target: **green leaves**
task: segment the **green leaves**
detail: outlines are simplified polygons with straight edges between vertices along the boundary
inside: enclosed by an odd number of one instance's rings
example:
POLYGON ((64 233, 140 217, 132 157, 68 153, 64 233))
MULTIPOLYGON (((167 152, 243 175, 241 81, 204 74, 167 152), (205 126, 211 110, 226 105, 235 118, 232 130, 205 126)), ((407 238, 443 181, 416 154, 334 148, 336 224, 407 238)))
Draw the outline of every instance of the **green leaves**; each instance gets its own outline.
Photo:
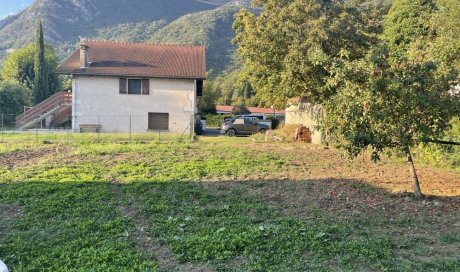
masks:
POLYGON ((35 105, 49 97, 51 94, 49 89, 48 74, 47 64, 45 60, 45 44, 44 40, 43 29, 41 19, 38 19, 37 22, 36 39, 35 43, 34 60, 34 78, 33 93, 35 105))
MULTIPOLYGON (((52 48, 44 44, 42 27, 40 22, 37 29, 37 35, 42 36, 36 44, 32 43, 22 48, 18 49, 9 55, 5 61, 1 70, 1 76, 6 82, 19 84, 30 90, 33 90, 33 97, 34 103, 38 103, 45 99, 59 90, 61 85, 60 79, 54 72, 58 64, 58 60, 52 48)), ((18 110, 16 106, 13 110, 7 110, 10 112, 16 114, 23 112, 22 106, 30 104, 28 103, 24 103, 19 107, 22 109, 18 110)), ((17 96, 22 96, 22 94, 18 94, 17 96)))
MULTIPOLYGON (((0 114, 8 114, 15 115, 19 114, 23 112, 23 107, 30 105, 30 98, 31 94, 29 89, 18 84, 14 83, 8 83, 0 81, 0 114)), ((4 120, 5 124, 8 120, 4 120)))
POLYGON ((385 22, 385 27, 384 36, 391 46, 397 48, 407 49, 408 46, 419 39, 429 38, 435 34, 435 30, 431 28, 430 23, 433 14, 436 10, 436 6, 432 0, 395 0, 393 3, 385 22))
MULTIPOLYGON (((11 53, 5 61, 0 73, 4 81, 19 84, 31 90, 33 89, 35 80, 34 63, 34 59, 35 45, 32 43, 11 53)), ((59 90, 61 83, 59 77, 54 72, 58 64, 58 60, 51 46, 45 46, 45 58, 49 87, 51 93, 54 93, 59 90)))
POLYGON ((350 156, 356 156, 371 147, 374 160, 379 159, 379 154, 386 148, 397 148, 403 151, 417 145, 425 139, 440 138, 449 126, 450 119, 458 113, 459 97, 451 92, 458 74, 453 59, 446 61, 449 57, 455 56, 455 49, 451 47, 441 48, 440 43, 446 37, 437 37, 434 18, 438 10, 432 1, 422 1, 396 0, 393 5, 385 23, 385 29, 382 44, 371 49, 366 57, 358 60, 345 60, 331 69, 331 77, 327 80, 330 86, 337 89, 337 94, 323 104, 327 114, 322 123, 322 128, 330 133, 333 142, 347 151, 350 156))
MULTIPOLYGON (((367 51, 370 45, 375 44, 375 37, 364 12, 359 12, 358 8, 350 4, 344 4, 337 1, 297 0, 284 1, 274 0, 254 1, 254 5, 259 5, 264 9, 259 13, 243 10, 237 15, 234 25, 236 36, 234 41, 238 46, 238 53, 245 61, 245 71, 249 80, 259 97, 268 104, 284 107, 288 98, 297 97, 309 97, 312 102, 323 102, 336 92, 327 83, 327 79, 330 75, 330 69, 343 59, 356 59, 362 57, 367 51)), ((372 9, 365 7, 366 12, 372 9)))

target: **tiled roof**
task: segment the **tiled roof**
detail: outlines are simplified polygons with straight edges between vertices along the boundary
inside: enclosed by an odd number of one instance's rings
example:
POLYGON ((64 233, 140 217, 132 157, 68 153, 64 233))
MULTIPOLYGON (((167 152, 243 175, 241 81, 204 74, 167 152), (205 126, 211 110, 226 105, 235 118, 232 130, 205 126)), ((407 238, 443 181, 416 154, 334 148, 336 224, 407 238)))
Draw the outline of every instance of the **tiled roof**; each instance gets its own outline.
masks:
POLYGON ((201 46, 171 45, 163 45, 105 41, 86 41, 89 66, 88 68, 80 68, 80 49, 76 50, 63 64, 58 67, 57 73, 64 74, 87 75, 129 76, 168 78, 183 78, 204 79, 206 75, 205 47, 201 46))
POLYGON ((275 111, 275 114, 285 114, 285 110, 283 109, 276 109, 274 110, 270 108, 266 108, 252 107, 247 107, 250 112, 253 113, 273 114, 275 111))
MULTIPOLYGON (((258 114, 267 114, 269 115, 274 113, 274 110, 270 108, 249 107, 248 107, 246 108, 251 112, 249 113, 258 114)), ((232 112, 234 108, 233 106, 225 105, 216 105, 216 111, 221 113, 226 112, 230 113, 232 112)), ((283 109, 275 109, 275 114, 279 115, 280 114, 285 114, 285 110, 283 109)))

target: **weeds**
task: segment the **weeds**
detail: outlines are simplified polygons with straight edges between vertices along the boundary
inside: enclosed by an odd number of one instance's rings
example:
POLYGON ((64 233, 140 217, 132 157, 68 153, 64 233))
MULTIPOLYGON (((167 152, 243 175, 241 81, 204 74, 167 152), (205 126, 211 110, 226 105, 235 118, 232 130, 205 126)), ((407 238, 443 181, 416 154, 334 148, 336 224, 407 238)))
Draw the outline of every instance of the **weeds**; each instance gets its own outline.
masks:
POLYGON ((173 141, 140 143, 75 141, 66 146, 56 138, 56 142, 22 143, 2 149, 0 165, 0 207, 16 207, 17 215, 5 214, 0 220, 0 257, 15 271, 162 271, 158 261, 147 257, 153 240, 174 252, 171 263, 194 264, 203 262, 216 271, 369 271, 457 271, 460 266, 458 254, 459 233, 453 222, 458 222, 458 197, 439 198, 436 206, 429 199, 424 202, 406 201, 404 196, 391 195, 376 188, 379 183, 393 182, 399 166, 392 164, 383 172, 373 164, 344 161, 335 151, 310 149, 305 145, 280 143, 262 144, 249 138, 202 138, 199 142, 173 141), (132 238, 141 227, 149 243, 132 238), (134 208, 139 213, 120 212, 134 208), (291 177, 295 182, 281 181, 291 177))

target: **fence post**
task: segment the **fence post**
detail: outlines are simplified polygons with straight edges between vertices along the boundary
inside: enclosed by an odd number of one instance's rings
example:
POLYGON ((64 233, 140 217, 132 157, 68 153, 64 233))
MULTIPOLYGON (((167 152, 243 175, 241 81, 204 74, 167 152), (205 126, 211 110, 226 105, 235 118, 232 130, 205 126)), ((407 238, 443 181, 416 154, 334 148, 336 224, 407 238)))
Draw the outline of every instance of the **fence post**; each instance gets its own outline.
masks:
POLYGON ((4 116, 2 113, 1 118, 1 129, 2 127, 1 132, 1 142, 5 141, 4 140, 4 134, 3 136, 4 132, 4 116))
MULTIPOLYGON (((70 127, 66 127, 69 125, 66 124, 64 128, 65 130, 66 128, 67 135, 67 139, 70 140, 70 130, 72 126, 71 124, 70 127)), ((71 118, 72 121, 75 119, 71 118)))
MULTIPOLYGON (((100 129, 99 129, 96 131, 97 135, 97 142, 100 142, 100 129)), ((100 115, 96 116, 98 117, 98 126, 100 126, 100 115)))
POLYGON ((129 137, 131 143, 132 141, 132 117, 130 114, 129 119, 129 137))
POLYGON ((193 142, 194 138, 194 136, 195 130, 194 132, 195 124, 195 115, 193 114, 191 115, 190 126, 190 138, 193 142))

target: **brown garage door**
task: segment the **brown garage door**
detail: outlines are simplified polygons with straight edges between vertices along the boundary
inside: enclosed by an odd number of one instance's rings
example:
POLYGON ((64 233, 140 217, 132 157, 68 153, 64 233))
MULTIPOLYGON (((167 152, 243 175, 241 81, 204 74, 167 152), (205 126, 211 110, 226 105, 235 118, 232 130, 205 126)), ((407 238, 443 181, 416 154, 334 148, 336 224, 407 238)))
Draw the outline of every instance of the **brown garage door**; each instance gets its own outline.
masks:
POLYGON ((149 113, 148 124, 148 129, 151 130, 169 130, 169 113, 149 113))

